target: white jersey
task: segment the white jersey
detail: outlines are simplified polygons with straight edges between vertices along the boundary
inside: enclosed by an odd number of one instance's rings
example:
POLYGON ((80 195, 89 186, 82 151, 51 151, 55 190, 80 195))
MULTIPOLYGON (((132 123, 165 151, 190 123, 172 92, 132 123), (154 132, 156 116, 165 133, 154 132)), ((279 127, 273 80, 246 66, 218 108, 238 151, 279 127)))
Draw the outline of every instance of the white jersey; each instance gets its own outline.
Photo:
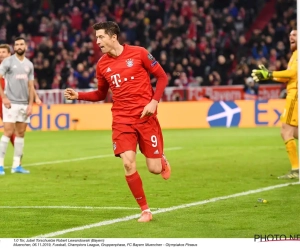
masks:
POLYGON ((5 89, 6 95, 10 102, 14 104, 29 104, 29 95, 28 80, 34 80, 34 68, 32 62, 25 57, 24 57, 23 61, 20 61, 15 54, 3 60, 0 66, 0 74, 5 77, 5 89))

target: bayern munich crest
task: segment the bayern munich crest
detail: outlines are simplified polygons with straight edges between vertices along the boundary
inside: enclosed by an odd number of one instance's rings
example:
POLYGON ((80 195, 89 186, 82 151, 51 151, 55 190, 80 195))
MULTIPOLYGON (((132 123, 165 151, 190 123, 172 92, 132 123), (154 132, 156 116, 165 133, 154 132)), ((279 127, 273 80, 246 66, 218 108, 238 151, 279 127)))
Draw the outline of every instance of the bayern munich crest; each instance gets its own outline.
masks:
POLYGON ((132 67, 133 65, 133 59, 128 59, 127 58, 126 63, 128 67, 132 67))

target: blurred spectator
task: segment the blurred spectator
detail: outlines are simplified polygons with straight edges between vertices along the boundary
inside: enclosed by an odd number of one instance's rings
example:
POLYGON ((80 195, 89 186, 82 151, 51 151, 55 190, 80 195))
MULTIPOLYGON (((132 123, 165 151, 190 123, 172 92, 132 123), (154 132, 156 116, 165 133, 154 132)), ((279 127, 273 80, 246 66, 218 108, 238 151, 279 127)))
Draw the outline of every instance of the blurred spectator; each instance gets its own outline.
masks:
POLYGON ((222 81, 220 76, 218 72, 217 71, 213 71, 209 74, 208 79, 208 85, 211 86, 219 86, 221 85, 221 81, 222 81))
POLYGON ((213 69, 215 71, 220 75, 220 80, 221 80, 220 84, 223 85, 227 85, 228 83, 228 73, 232 64, 233 58, 234 60, 234 56, 235 55, 231 54, 229 59, 226 59, 223 55, 219 55, 217 59, 217 61, 213 69))
POLYGON ((94 78, 95 73, 93 69, 94 68, 90 68, 90 70, 85 69, 83 64, 81 63, 80 62, 77 66, 77 71, 74 71, 73 74, 77 81, 77 87, 80 89, 85 89, 90 88, 90 83, 91 83, 93 78, 94 78))
POLYGON ((255 82, 252 78, 253 77, 248 77, 246 80, 244 87, 244 99, 247 100, 256 100, 258 96, 259 84, 255 82))

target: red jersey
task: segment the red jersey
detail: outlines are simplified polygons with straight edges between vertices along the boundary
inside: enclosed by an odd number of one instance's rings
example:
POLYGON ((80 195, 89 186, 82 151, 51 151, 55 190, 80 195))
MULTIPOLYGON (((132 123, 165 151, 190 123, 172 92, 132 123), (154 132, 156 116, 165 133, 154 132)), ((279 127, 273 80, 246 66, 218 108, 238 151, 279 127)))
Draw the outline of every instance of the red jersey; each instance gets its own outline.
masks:
POLYGON ((93 101, 98 101, 106 96, 109 87, 112 91, 113 101, 112 111, 114 123, 134 124, 143 122, 150 117, 139 118, 145 106, 153 99, 159 101, 168 82, 167 76, 166 74, 160 65, 150 53, 144 48, 137 46, 123 45, 125 50, 117 57, 113 57, 107 54, 103 55, 97 63, 96 74, 98 82, 98 90, 91 95, 91 92, 84 93, 80 92, 78 99, 81 99, 93 101), (151 85, 149 73, 153 74, 158 80, 155 93, 151 85), (92 98, 93 94, 97 94, 98 98, 96 95, 92 98))
POLYGON ((3 92, 5 88, 5 79, 3 78, 1 78, 1 85, 3 92))

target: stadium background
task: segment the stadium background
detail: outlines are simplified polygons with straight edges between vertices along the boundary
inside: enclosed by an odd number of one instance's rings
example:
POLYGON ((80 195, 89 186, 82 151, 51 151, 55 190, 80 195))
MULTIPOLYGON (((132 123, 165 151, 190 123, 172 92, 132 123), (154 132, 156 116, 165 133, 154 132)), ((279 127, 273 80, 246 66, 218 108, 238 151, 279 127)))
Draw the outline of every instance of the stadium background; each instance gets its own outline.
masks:
MULTIPOLYGON (((28 50, 26 56, 33 61, 35 69, 35 86, 45 106, 35 108, 31 124, 29 129, 36 130, 83 129, 110 129, 111 119, 109 112, 112 96, 108 95, 105 101, 110 104, 101 104, 87 105, 83 102, 64 105, 63 89, 69 87, 89 91, 97 86, 95 77, 95 65, 101 53, 95 42, 92 24, 99 21, 112 20, 118 23, 122 31, 120 42, 144 46, 157 58, 168 75, 169 82, 159 106, 159 116, 163 128, 201 128, 217 126, 237 126, 244 127, 267 126, 281 126, 277 118, 283 110, 283 101, 267 101, 271 99, 280 99, 285 97, 285 85, 274 82, 254 83, 250 76, 250 71, 261 62, 272 70, 282 70, 286 68, 290 55, 288 37, 289 32, 296 23, 296 0, 199 0, 195 1, 167 0, 128 0, 112 1, 88 0, 84 1, 74 0, 43 0, 11 1, 1 0, 0 5, 0 42, 12 44, 15 37, 22 36, 28 40, 28 50), (240 109, 234 117, 239 120, 226 121, 229 114, 222 106, 213 102, 226 101, 240 109), (215 122, 207 122, 211 112, 226 114, 215 122), (92 123, 90 118, 97 108, 100 116, 92 123), (177 120, 177 111, 184 115, 183 119, 177 120), (180 101, 190 101, 184 104, 180 101)), ((154 88, 155 79, 151 78, 154 88)))

